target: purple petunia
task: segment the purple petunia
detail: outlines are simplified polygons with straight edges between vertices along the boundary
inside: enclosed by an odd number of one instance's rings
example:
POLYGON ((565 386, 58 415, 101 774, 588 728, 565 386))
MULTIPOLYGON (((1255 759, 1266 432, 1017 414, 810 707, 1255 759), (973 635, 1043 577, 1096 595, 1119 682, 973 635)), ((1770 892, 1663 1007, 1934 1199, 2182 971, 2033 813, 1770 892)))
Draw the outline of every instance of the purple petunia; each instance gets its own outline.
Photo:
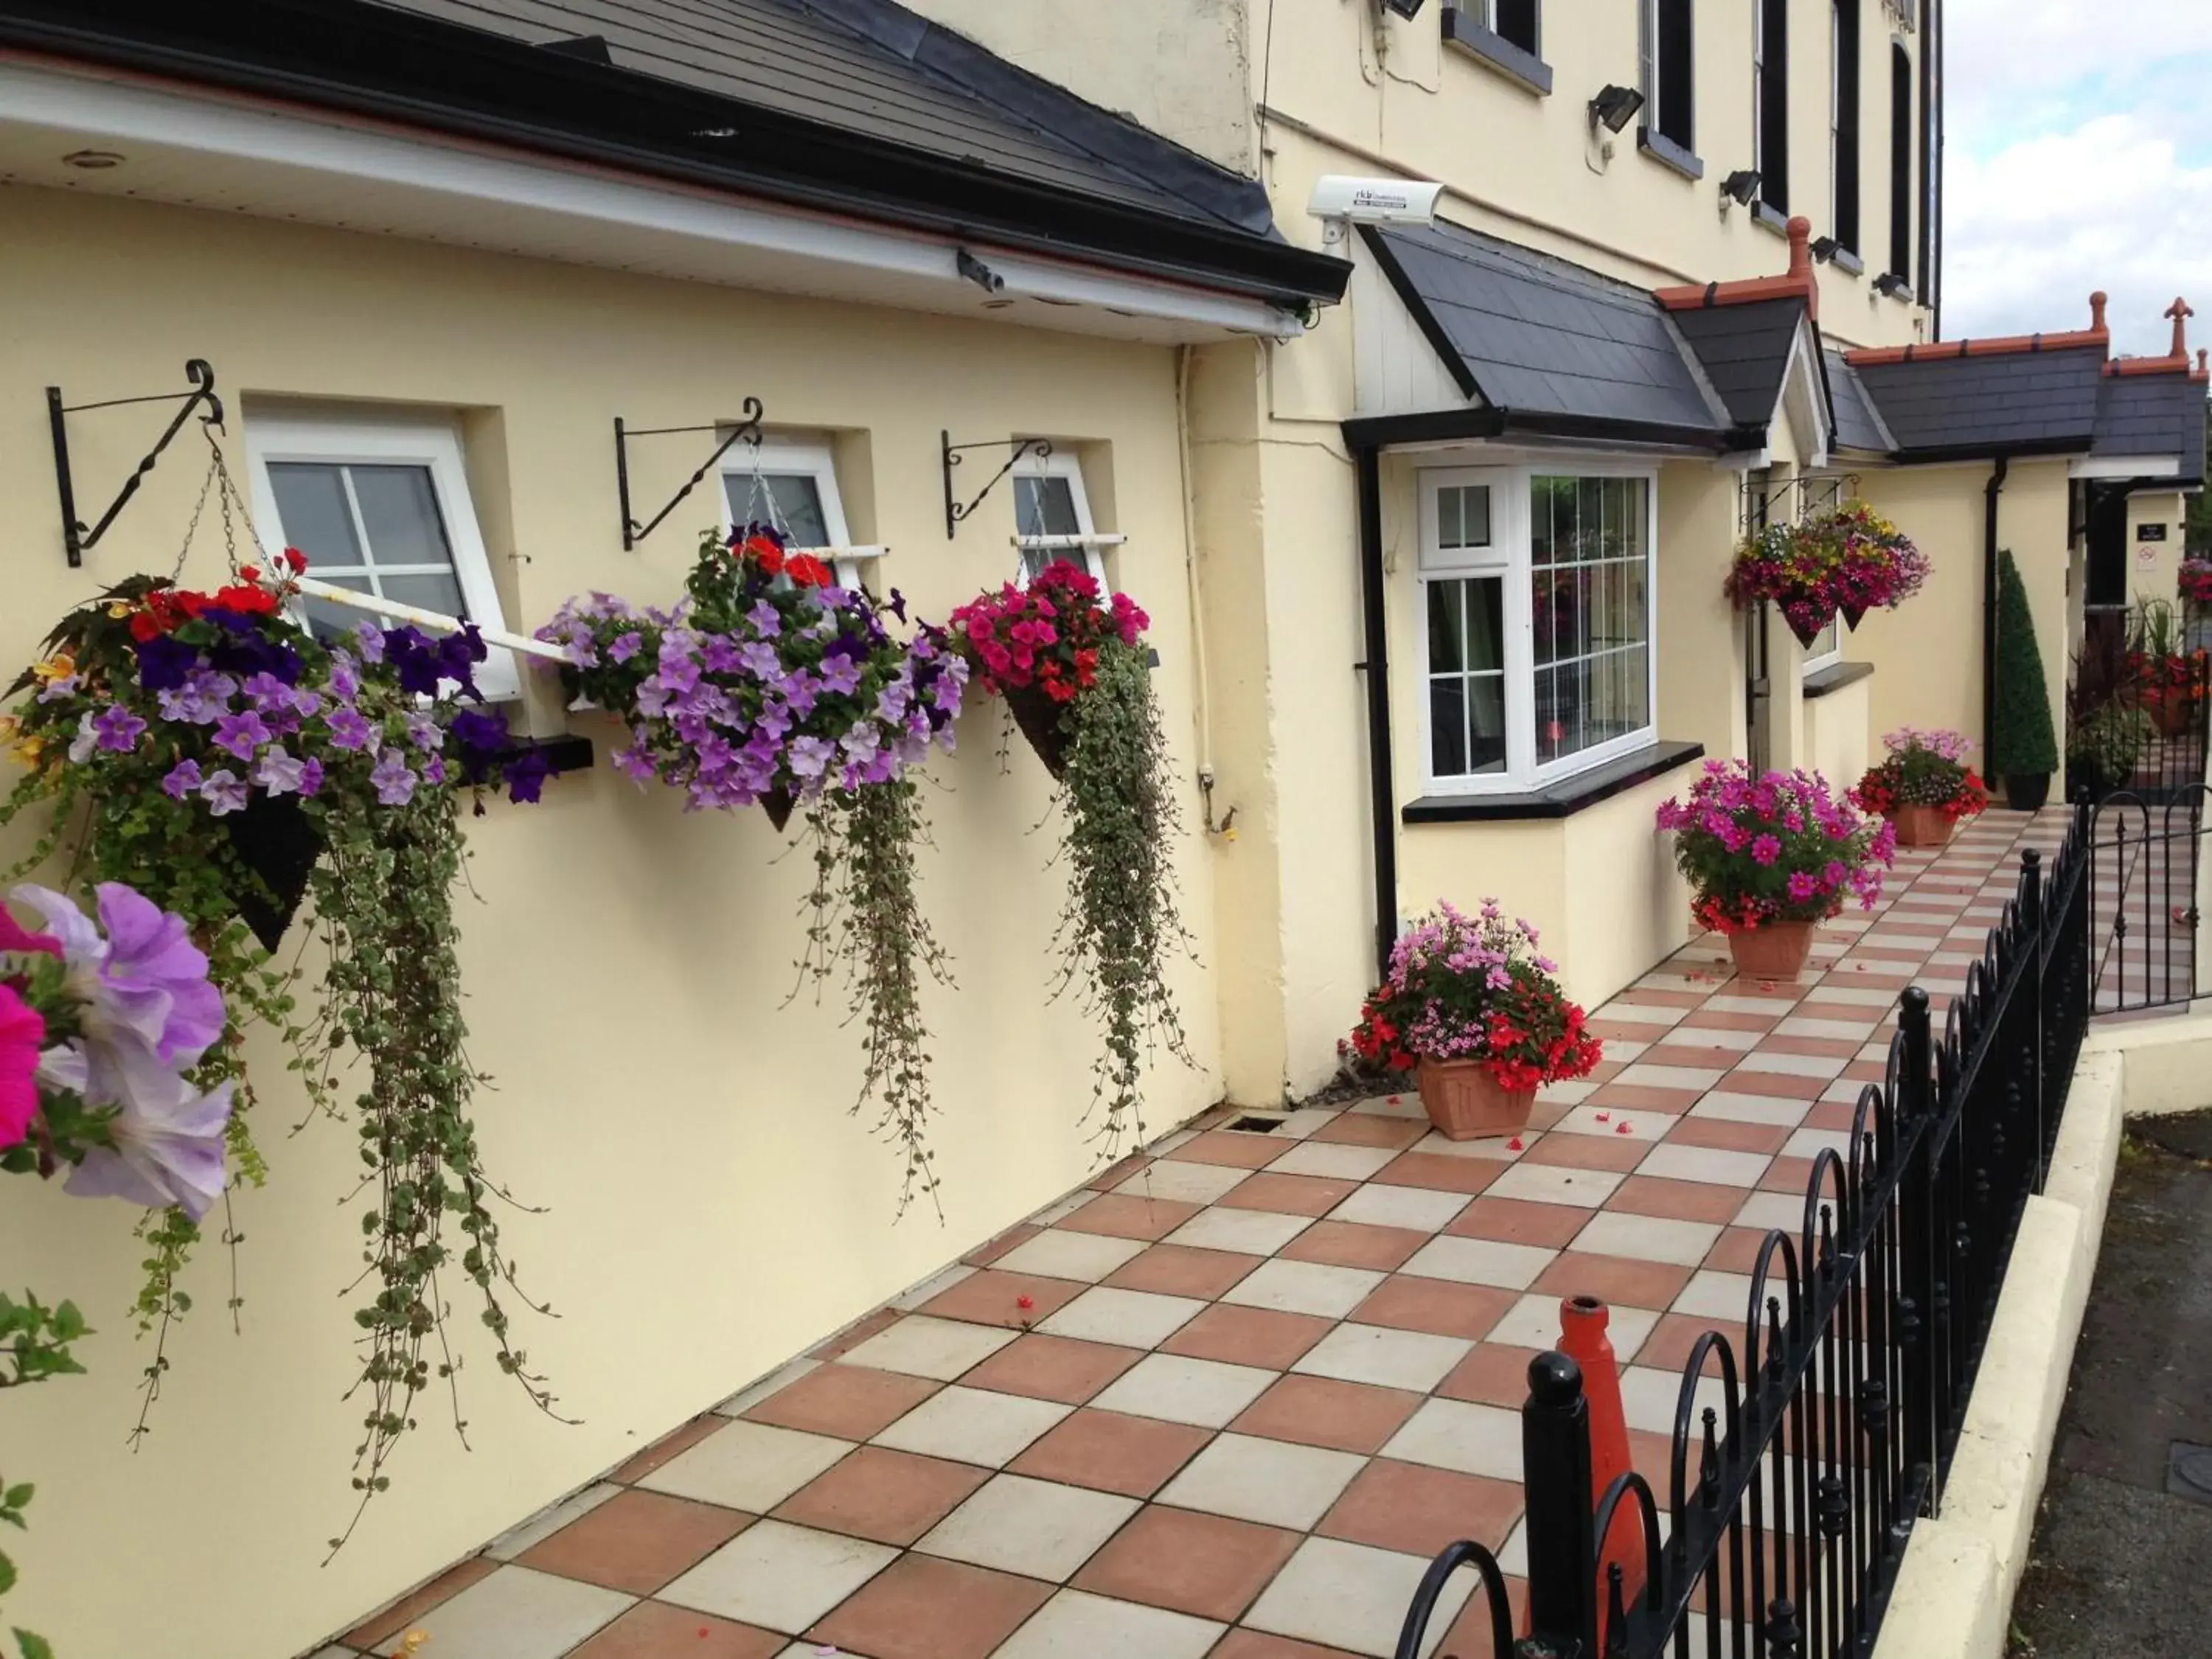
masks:
POLYGON ((270 796, 300 793, 304 774, 304 762, 280 748, 271 748, 262 755, 250 775, 252 782, 260 787, 270 796))
POLYGON ((136 748, 138 738, 148 730, 145 720, 119 705, 112 705, 100 711, 93 722, 98 735, 98 747, 109 752, 128 753, 136 748))
POLYGON ((375 789, 380 804, 390 806, 404 805, 410 801, 417 783, 416 775, 410 769, 401 750, 396 748, 386 748, 371 774, 369 781, 375 789))
POLYGON ((222 997, 210 981, 208 957, 191 942, 187 923, 123 883, 101 883, 95 888, 97 925, 70 897, 52 890, 26 884, 10 896, 38 912, 60 946, 82 1001, 81 1024, 86 1040, 94 1044, 140 1043, 164 1065, 193 1066, 222 1033, 225 1019, 222 997))
POLYGON ((248 786, 227 768, 208 775, 201 787, 200 794, 209 804, 211 816, 220 817, 245 809, 248 799, 248 786))
POLYGON ((161 787, 172 799, 181 801, 201 787, 203 780, 201 769, 196 761, 188 758, 179 762, 164 778, 161 787))
POLYGON ((327 719, 326 725, 332 747, 351 751, 365 750, 374 745, 377 730, 367 718, 352 708, 343 708, 333 712, 327 719))
POLYGON ((249 710, 242 714, 221 716, 217 721, 216 746, 242 761, 251 760, 258 750, 273 736, 258 712, 249 710))
POLYGON ((608 647, 606 654, 609 660, 617 664, 626 662, 637 654, 643 646, 643 636, 635 630, 619 635, 608 647))

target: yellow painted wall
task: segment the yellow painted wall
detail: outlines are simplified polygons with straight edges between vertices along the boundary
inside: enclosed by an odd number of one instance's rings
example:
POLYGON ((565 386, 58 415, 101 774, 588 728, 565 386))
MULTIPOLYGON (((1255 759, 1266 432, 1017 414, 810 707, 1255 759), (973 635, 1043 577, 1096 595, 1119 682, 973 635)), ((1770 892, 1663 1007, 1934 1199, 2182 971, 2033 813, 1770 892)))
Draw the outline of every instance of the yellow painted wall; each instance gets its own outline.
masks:
POLYGON ((1880 753, 1878 739, 1869 730, 1870 679, 1860 679, 1804 702, 1808 765, 1839 792, 1855 786, 1869 767, 1870 755, 1880 753))
POLYGON ((2154 599, 2178 605, 2178 580, 2185 540, 2185 498, 2177 491, 2134 493, 2129 499, 2127 558, 2130 596, 2136 600, 2154 599), (2142 539, 2142 526, 2163 526, 2166 538, 2160 542, 2142 539))
MULTIPOLYGON (((847 1109, 860 1079, 860 1047, 838 1000, 787 1006, 805 872, 756 813, 685 815, 669 790, 641 791, 605 768, 554 782, 538 808, 495 806, 469 826, 476 897, 460 896, 473 1057, 499 1081, 475 1106, 488 1168, 541 1214, 510 1217, 507 1243, 556 1320, 518 1314, 520 1338, 579 1427, 533 1415, 457 1313, 472 1452, 464 1453, 428 1399, 360 1533, 328 1568, 317 1563, 349 1512, 353 1325, 341 1292, 359 1268, 354 1133, 344 1123, 283 1133, 301 1115, 272 1044, 256 1044, 270 1185, 237 1196, 241 1335, 222 1316, 228 1267, 209 1246, 191 1281, 199 1308, 173 1334, 152 1437, 135 1457, 124 1447, 148 1350, 125 1313, 139 1279, 131 1209, 15 1180, 0 1224, 7 1281, 78 1299, 99 1332, 79 1349, 92 1374, 8 1396, 5 1474, 40 1488, 9 1614, 87 1659, 288 1659, 1070 1187, 1095 1166, 1085 1116, 1095 1036, 1073 1001, 1046 1002, 1053 924, 1064 892, 1043 773, 1018 741, 1002 775, 995 708, 964 716, 958 757, 931 763, 923 900, 958 972, 958 991, 929 990, 945 1223, 921 1209, 893 1226, 897 1162, 847 1109)), ((259 394, 465 409, 479 508, 513 621, 529 628, 587 586, 660 602, 674 596, 712 498, 694 498, 635 554, 619 546, 609 425, 712 422, 759 395, 773 424, 846 430, 847 495, 894 551, 883 574, 933 617, 1012 571, 1010 492, 1002 488, 951 544, 943 532, 938 429, 969 440, 1036 430, 1107 447, 1118 580, 1151 611, 1187 839, 1176 865, 1200 960, 1174 973, 1199 1068, 1156 1071, 1147 1116, 1164 1129, 1219 1096, 1214 882, 1192 780, 1191 615, 1186 595, 1173 352, 713 289, 128 202, 0 188, 0 494, 9 528, 0 662, 21 662, 64 607, 133 570, 170 568, 204 464, 197 435, 184 434, 82 572, 66 569, 59 546, 42 388, 58 382, 73 402, 148 393, 174 383, 187 356, 208 357, 229 401, 233 464, 259 394)), ((73 419, 76 473, 87 501, 117 486, 159 424, 150 408, 73 419)), ((705 438, 650 441, 632 477, 654 506, 705 456, 705 438)), ((221 542, 204 532, 185 580, 218 580, 221 542)))

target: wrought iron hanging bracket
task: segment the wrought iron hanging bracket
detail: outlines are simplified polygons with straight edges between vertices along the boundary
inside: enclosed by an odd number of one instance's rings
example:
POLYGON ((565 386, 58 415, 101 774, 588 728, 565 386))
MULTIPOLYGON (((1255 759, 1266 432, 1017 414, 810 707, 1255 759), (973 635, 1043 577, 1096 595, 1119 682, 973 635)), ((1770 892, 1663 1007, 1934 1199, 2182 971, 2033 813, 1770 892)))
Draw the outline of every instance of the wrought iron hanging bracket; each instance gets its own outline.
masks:
POLYGON ((743 418, 653 518, 641 525, 632 514, 627 451, 629 441, 647 436, 718 432, 723 429, 720 423, 659 428, 629 428, 621 416, 615 417, 614 428, 622 538, 624 551, 634 550, 701 483, 730 450, 741 441, 757 445, 762 440, 763 403, 757 398, 748 397, 743 405, 743 418))
POLYGON ((949 431, 940 431, 947 539, 954 539, 958 524, 970 516, 996 486, 1026 455, 1033 454, 1041 459, 1050 456, 1054 451, 1048 440, 1037 438, 981 441, 960 445, 951 444, 949 431), (962 464, 963 451, 1010 447, 1012 452, 1006 462, 975 495, 963 506, 957 501, 953 487, 953 470, 962 464))
POLYGON ((215 390, 215 373, 207 361, 196 358, 187 361, 184 373, 192 389, 182 393, 166 393, 106 400, 76 405, 64 405, 61 387, 49 385, 46 392, 64 546, 69 567, 81 568, 84 552, 100 541, 187 421, 197 411, 205 409, 201 417, 204 426, 222 430, 225 418, 222 403, 215 390), (89 528, 78 517, 66 422, 69 415, 127 405, 181 400, 181 405, 159 439, 137 465, 112 502, 89 528))

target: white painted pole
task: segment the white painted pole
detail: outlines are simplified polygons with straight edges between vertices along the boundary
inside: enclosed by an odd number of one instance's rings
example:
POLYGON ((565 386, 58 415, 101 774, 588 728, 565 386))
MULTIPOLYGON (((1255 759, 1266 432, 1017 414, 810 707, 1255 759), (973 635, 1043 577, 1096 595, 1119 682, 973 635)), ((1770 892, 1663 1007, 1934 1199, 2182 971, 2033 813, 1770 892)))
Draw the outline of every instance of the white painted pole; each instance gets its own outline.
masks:
MULTIPOLYGON (((451 634, 459 632, 471 624, 461 619, 388 599, 335 586, 303 574, 291 579, 289 585, 303 594, 331 603, 451 634)), ((558 664, 568 660, 560 648, 543 641, 478 624, 478 632, 486 643, 558 664)))

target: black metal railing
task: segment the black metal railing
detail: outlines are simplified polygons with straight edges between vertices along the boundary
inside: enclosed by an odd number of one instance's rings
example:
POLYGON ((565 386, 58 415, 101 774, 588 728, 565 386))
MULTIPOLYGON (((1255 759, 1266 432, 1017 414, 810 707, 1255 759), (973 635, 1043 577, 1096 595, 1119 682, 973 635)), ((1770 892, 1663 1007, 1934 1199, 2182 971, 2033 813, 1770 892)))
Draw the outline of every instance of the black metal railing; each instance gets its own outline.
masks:
MULTIPOLYGON (((1862 1659, 1870 1652, 1915 1521, 1939 1506, 2021 1216, 2047 1171, 2090 1011, 2089 813, 2081 806, 2047 871, 2036 851, 2023 853, 2018 890, 1936 1032, 1929 996, 1917 987, 1903 993, 1883 1083, 1861 1091, 1847 1147, 1816 1155, 1797 1231, 1770 1231, 1755 1258, 1741 1329, 1705 1333, 1684 1365, 1662 1505, 1642 1474, 1623 1474, 1603 1494, 1593 1492, 1588 1405, 1575 1362, 1554 1352, 1534 1360, 1522 1418, 1529 1635, 1492 1650, 1530 1659, 1862 1659), (1624 1504, 1641 1514, 1641 1561, 1600 1559, 1624 1504)), ((1434 1605, 1455 1567, 1470 1561, 1483 1572, 1493 1626, 1504 1617, 1505 1593, 1486 1551, 1462 1543, 1437 1559, 1410 1610, 1397 1652, 1404 1659, 1421 1652, 1434 1605)))
POLYGON ((2194 997, 2200 915, 2197 891, 2212 789, 2194 785, 2145 797, 2129 790, 2106 796, 2093 808, 2090 931, 2096 1013, 2130 1012, 2186 1004, 2194 997))

